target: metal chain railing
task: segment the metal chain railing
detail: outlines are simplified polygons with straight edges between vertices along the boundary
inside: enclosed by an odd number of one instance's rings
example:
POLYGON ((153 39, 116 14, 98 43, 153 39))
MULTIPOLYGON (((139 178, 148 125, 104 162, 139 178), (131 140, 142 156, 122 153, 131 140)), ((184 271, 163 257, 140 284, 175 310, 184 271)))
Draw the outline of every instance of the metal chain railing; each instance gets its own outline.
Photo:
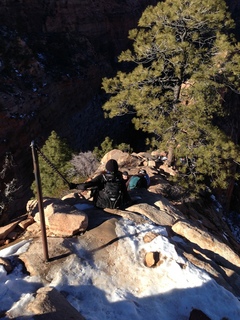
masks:
POLYGON ((59 175, 66 184, 70 187, 70 183, 67 180, 62 174, 54 165, 43 153, 36 144, 35 147, 35 148, 37 151, 41 156, 44 160, 53 170, 54 171, 59 175))

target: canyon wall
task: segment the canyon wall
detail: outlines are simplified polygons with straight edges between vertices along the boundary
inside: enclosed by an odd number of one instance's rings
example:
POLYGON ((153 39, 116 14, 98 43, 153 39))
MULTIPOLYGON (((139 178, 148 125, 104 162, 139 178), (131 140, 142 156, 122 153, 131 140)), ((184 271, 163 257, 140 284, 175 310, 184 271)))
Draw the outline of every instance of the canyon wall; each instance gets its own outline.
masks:
MULTIPOLYGON (((48 0, 2 0, 0 4, 0 97, 0 156, 1 164, 6 152, 11 152, 15 160, 15 174, 22 186, 17 195, 14 209, 23 208, 31 193, 29 187, 33 179, 33 170, 30 146, 32 139, 41 146, 53 129, 62 137, 66 138, 70 145, 77 150, 82 151, 90 150, 102 141, 112 127, 112 121, 105 121, 101 108, 102 100, 101 95, 101 78, 113 74, 118 54, 128 46, 128 31, 136 26, 137 22, 147 5, 156 3, 156 0, 116 0, 106 1, 48 0)), ((126 130, 119 121, 114 120, 120 135, 126 136, 126 130)))

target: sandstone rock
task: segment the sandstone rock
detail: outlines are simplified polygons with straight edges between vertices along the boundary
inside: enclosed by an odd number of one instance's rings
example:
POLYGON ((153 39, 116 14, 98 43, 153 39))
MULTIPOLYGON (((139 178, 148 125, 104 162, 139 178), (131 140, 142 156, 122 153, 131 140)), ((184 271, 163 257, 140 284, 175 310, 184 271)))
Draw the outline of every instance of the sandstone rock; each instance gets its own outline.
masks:
POLYGON ((144 261, 144 263, 147 267, 151 267, 155 265, 154 253, 152 252, 148 253, 146 253, 144 261))
POLYGON ((137 156, 143 160, 147 159, 151 159, 152 157, 150 153, 148 152, 140 152, 136 154, 137 156))
POLYGON ((132 220, 137 224, 139 224, 146 223, 146 219, 141 215, 135 212, 131 212, 129 209, 128 211, 117 209, 105 208, 104 211, 109 213, 123 217, 123 218, 132 220))
POLYGON ((159 169, 162 169, 164 172, 170 174, 168 175, 175 176, 176 174, 176 170, 175 170, 171 167, 169 167, 165 162, 164 164, 159 166, 159 169))
POLYGON ((166 157, 167 155, 167 153, 165 151, 155 150, 151 152, 151 156, 156 157, 164 157, 162 156, 166 157))
POLYGON ((5 258, 0 257, 0 265, 4 265, 3 266, 7 273, 11 272, 12 270, 13 269, 11 264, 9 260, 5 258))
POLYGON ((163 260, 161 258, 161 254, 158 252, 147 252, 145 255, 144 262, 145 266, 149 267, 152 268, 150 267, 155 267, 160 266, 163 262, 163 260))
MULTIPOLYGON (((88 225, 88 219, 87 215, 83 212, 76 209, 76 208, 69 205, 58 199, 49 198, 43 200, 44 213, 46 226, 49 230, 49 232, 57 236, 68 237, 80 232, 84 232, 88 225)), ((40 225, 40 215, 38 211, 34 216, 34 220, 40 225)))
MULTIPOLYGON (((178 214, 179 212, 166 200, 161 195, 157 194, 152 195, 146 190, 138 193, 143 203, 139 203, 133 206, 134 212, 130 211, 111 209, 100 210, 96 208, 86 211, 89 215, 89 220, 93 221, 100 220, 95 224, 82 235, 73 239, 75 243, 80 242, 82 250, 92 257, 95 262, 100 262, 104 266, 110 275, 123 271, 116 267, 116 259, 118 252, 118 238, 115 231, 115 223, 121 216, 127 219, 131 219, 144 223, 150 221, 144 217, 149 216, 149 219, 155 219, 156 223, 160 224, 164 221, 169 219, 175 224, 178 219, 182 220, 182 216, 178 214), (167 219, 165 216, 161 217, 161 212, 160 207, 164 211, 163 215, 167 214, 167 219), (109 215, 110 211, 114 216, 109 215)), ((41 241, 37 240, 30 247, 27 253, 19 257, 25 262, 26 268, 32 275, 39 275, 49 283, 57 272, 61 269, 61 263, 62 259, 70 265, 74 265, 76 259, 81 259, 74 254, 71 250, 71 240, 67 239, 61 242, 59 238, 50 238, 48 243, 50 255, 50 262, 44 263, 42 256, 42 246, 41 241)), ((234 294, 236 294, 237 290, 232 290, 232 283, 227 283, 232 275, 231 270, 229 270, 229 277, 222 275, 226 272, 220 270, 221 268, 215 262, 210 260, 208 254, 208 250, 203 250, 194 244, 186 243, 190 246, 186 250, 193 254, 184 255, 186 259, 200 268, 205 270, 222 286, 234 294)), ((149 268, 159 267, 166 258, 161 256, 161 252, 156 251, 150 252, 146 252, 142 250, 140 259, 145 266, 149 268)), ((145 236, 144 241, 149 242, 153 240, 156 235, 154 233, 150 233, 145 236)), ((49 198, 48 204, 50 207, 50 216, 54 215, 55 208, 49 198)), ((180 245, 176 241, 175 245, 177 251, 180 245)), ((196 228, 201 224, 197 223, 193 224, 196 228)), ((27 227, 31 229, 36 223, 27 227)), ((183 268, 186 266, 178 264, 183 268)), ((80 203, 83 199, 79 199, 80 203)))
MULTIPOLYGON (((84 233, 78 240, 81 244, 81 248, 93 256, 93 261, 100 262, 102 267, 104 266, 107 273, 113 277, 115 277, 116 273, 125 276, 126 272, 128 272, 124 266, 124 264, 119 264, 115 261, 124 258, 124 257, 119 256, 118 247, 119 239, 116 234, 115 228, 117 219, 111 217, 97 227, 90 230, 84 233)), ((131 268, 130 264, 128 268, 131 268)))
POLYGON ((80 203, 78 202, 82 200, 82 198, 79 193, 75 192, 73 193, 68 194, 61 198, 61 200, 62 200, 66 203, 72 206, 75 206, 73 205, 80 203))
POLYGON ((0 240, 3 239, 5 239, 9 233, 13 231, 17 225, 18 225, 19 221, 14 221, 16 222, 13 222, 5 226, 1 227, 0 228, 0 240))
POLYGON ((240 297, 240 272, 238 273, 232 270, 222 267, 224 274, 227 279, 228 284, 232 287, 236 296, 240 297))
POLYGON ((186 220, 182 220, 177 222, 172 226, 172 230, 176 233, 182 236, 187 239, 194 244, 198 245, 200 249, 202 249, 205 251, 203 253, 214 258, 215 261, 222 265, 231 269, 234 268, 234 266, 240 268, 240 259, 238 255, 227 245, 225 243, 221 242, 215 237, 211 234, 207 232, 202 230, 192 223, 186 220), (231 264, 231 268, 230 267, 231 264))
POLYGON ((19 225, 21 228, 25 230, 27 227, 34 223, 34 221, 33 217, 31 217, 27 218, 27 219, 20 222, 19 225))
POLYGON ((48 218, 48 225, 50 232, 51 232, 57 236, 68 237, 80 232, 84 232, 87 228, 88 224, 88 220, 87 215, 83 214, 77 210, 70 212, 70 214, 56 213, 52 215, 48 218))
MULTIPOLYGON (((183 256, 190 262, 194 265, 201 269, 206 271, 218 284, 222 286, 227 290, 238 296, 240 292, 240 289, 235 285, 234 280, 231 279, 231 276, 227 276, 221 269, 218 265, 218 264, 213 261, 209 259, 203 259, 203 258, 199 253, 199 255, 187 253, 188 252, 183 252, 183 256)), ((236 276, 235 279, 236 281, 236 276)))
POLYGON ((147 233, 148 234, 144 235, 143 240, 145 243, 149 243, 150 242, 158 236, 158 234, 152 232, 150 233, 151 232, 147 233))
MULTIPOLYGON (((26 211, 29 215, 30 217, 33 216, 34 218, 34 216, 38 211, 38 201, 36 199, 32 199, 28 201, 26 205, 26 211)), ((43 198, 43 201, 45 201, 45 198, 43 198)))
MULTIPOLYGON (((159 195, 150 193, 143 190, 136 190, 133 195, 131 191, 131 197, 135 198, 139 196, 143 198, 145 203, 141 203, 135 204, 125 209, 128 211, 132 211, 145 216, 155 223, 159 225, 166 226, 172 226, 179 218, 183 217, 180 211, 175 208, 164 198, 159 195)), ((142 200, 136 200, 140 202, 142 200)))
POLYGON ((57 267, 58 266, 59 270, 61 268, 61 264, 66 261, 67 258, 74 255, 71 250, 67 248, 66 243, 67 239, 53 237, 51 238, 47 238, 47 250, 49 261, 46 262, 44 254, 44 249, 42 239, 38 238, 31 241, 30 245, 27 251, 19 255, 19 259, 24 263, 26 269, 31 276, 39 276, 44 283, 50 282, 47 279, 49 271, 57 267))
POLYGON ((26 231, 24 236, 27 237, 34 237, 32 238, 40 237, 41 235, 41 229, 40 225, 35 222, 36 223, 34 223, 27 227, 26 231))
POLYGON ((144 165, 150 167, 154 167, 152 168, 156 167, 156 162, 153 160, 148 160, 143 163, 144 165))
POLYGON ((58 292, 55 288, 47 287, 43 287, 38 290, 36 294, 34 301, 30 302, 27 307, 27 310, 31 312, 35 315, 37 320, 38 316, 36 315, 41 315, 41 319, 67 320, 71 319, 82 320, 86 319, 64 298, 64 296, 58 292))
POLYGON ((105 166, 108 160, 113 159, 115 159, 118 163, 119 167, 126 166, 124 165, 132 163, 133 158, 132 157, 129 153, 121 151, 122 150, 116 149, 114 149, 105 154, 101 161, 102 166, 101 169, 104 170, 105 168, 105 166))
MULTIPOLYGON (((184 216, 180 210, 179 210, 175 207, 164 197, 158 194, 153 194, 151 200, 154 201, 153 205, 159 208, 161 214, 166 214, 173 218, 172 219, 176 221, 178 219, 179 219, 184 216)), ((148 197, 146 198, 148 199, 148 197)), ((148 204, 148 200, 147 201, 148 204)))
POLYGON ((23 216, 17 219, 18 220, 13 221, 7 225, 0 227, 0 246, 8 243, 12 241, 9 240, 13 240, 18 238, 19 234, 23 232, 29 224, 33 223, 35 221, 31 218, 27 219, 25 219, 25 216, 23 216))

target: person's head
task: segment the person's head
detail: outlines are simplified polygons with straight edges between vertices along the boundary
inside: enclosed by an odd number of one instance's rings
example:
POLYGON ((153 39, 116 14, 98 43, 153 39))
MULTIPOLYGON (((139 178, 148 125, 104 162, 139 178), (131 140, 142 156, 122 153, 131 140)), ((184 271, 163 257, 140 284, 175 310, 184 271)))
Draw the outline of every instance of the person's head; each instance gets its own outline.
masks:
POLYGON ((109 160, 108 160, 105 167, 107 172, 117 173, 118 171, 118 164, 116 160, 112 159, 111 159, 109 160))
POLYGON ((128 172, 127 171, 123 171, 122 174, 123 179, 126 180, 128 179, 128 172))
POLYGON ((142 175, 146 175, 146 170, 144 169, 140 169, 138 172, 138 174, 142 175))

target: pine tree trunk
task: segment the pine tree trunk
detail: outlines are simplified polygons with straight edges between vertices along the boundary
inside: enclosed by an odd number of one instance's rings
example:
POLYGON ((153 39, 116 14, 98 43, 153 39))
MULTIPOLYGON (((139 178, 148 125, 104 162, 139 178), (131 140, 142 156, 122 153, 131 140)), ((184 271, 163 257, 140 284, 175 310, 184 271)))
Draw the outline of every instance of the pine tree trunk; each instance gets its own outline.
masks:
MULTIPOLYGON (((168 158, 166 162, 168 166, 171 166, 173 162, 174 158, 174 142, 172 142, 169 147, 168 150, 168 154, 167 158, 168 158)), ((173 109, 176 108, 177 108, 177 106, 180 94, 181 88, 181 87, 178 83, 174 88, 174 98, 173 109)), ((174 141, 174 137, 173 140, 174 141)))
MULTIPOLYGON (((233 192, 235 183, 235 179, 233 178, 232 177, 229 183, 228 187, 225 194, 225 198, 224 209, 227 214, 229 213, 230 209, 230 208, 232 197, 233 192)), ((237 164, 234 164, 232 167, 232 174, 234 175, 236 172, 237 168, 237 164)))
POLYGON ((173 146, 170 146, 168 150, 167 160, 166 162, 168 166, 172 166, 171 165, 173 161, 174 154, 174 150, 173 146))

